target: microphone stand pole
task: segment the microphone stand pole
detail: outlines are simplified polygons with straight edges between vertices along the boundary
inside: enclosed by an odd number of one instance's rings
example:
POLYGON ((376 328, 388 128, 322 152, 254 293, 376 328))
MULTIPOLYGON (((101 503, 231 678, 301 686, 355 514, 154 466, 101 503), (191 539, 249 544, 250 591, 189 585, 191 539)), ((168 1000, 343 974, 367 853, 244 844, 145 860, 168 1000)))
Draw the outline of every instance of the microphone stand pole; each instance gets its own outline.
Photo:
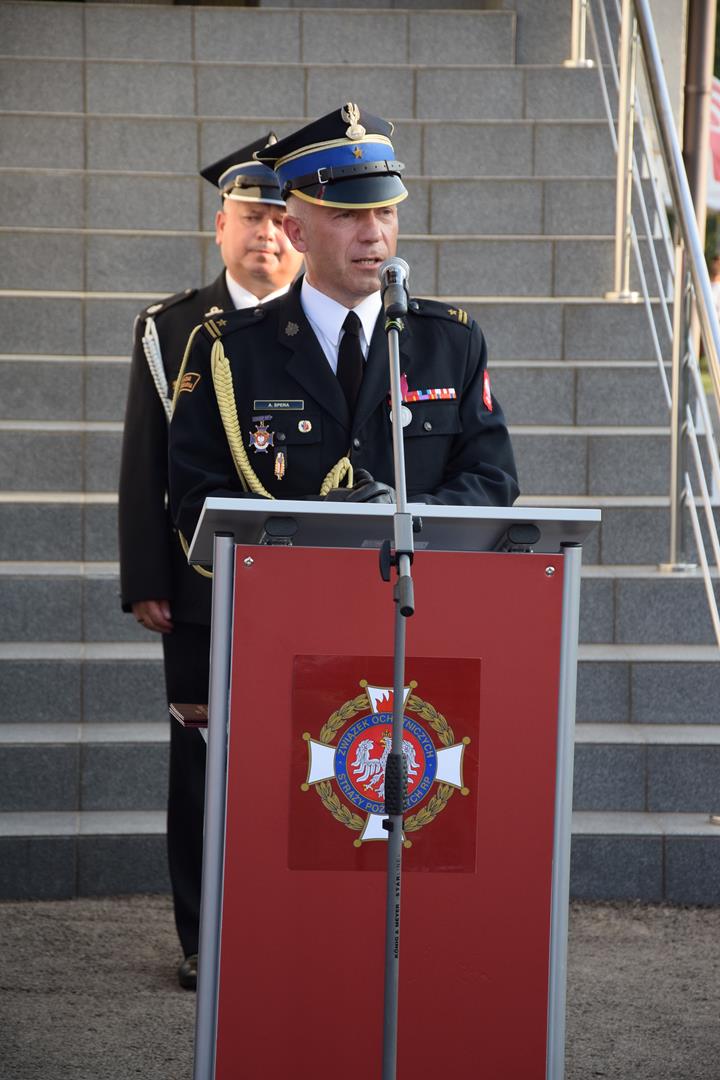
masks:
POLYGON ((397 1063, 397 1030, 399 975, 400 914, 403 835, 403 819, 407 790, 407 765, 403 752, 403 724, 406 638, 406 619, 414 614, 414 595, 411 567, 413 552, 413 531, 412 518, 407 509, 399 351, 399 332, 403 327, 400 316, 407 312, 407 294, 404 288, 393 290, 393 297, 385 306, 386 319, 385 324, 389 352, 396 509, 394 516, 394 554, 390 556, 390 565, 396 567, 397 577, 393 590, 395 613, 393 677, 394 696, 391 752, 387 758, 385 781, 385 819, 382 826, 388 831, 383 1046, 382 1080, 395 1080, 397 1063))

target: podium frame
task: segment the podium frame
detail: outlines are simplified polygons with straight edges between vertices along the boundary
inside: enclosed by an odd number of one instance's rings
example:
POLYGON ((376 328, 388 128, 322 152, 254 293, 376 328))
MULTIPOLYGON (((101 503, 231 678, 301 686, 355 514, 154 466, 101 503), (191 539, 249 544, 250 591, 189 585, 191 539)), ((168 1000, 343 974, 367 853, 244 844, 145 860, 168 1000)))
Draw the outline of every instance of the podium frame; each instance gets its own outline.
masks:
MULTIPOLYGON (((227 788, 235 545, 290 544, 301 547, 379 547, 382 540, 391 538, 394 507, 386 505, 325 504, 321 502, 207 498, 188 555, 189 563, 213 564, 208 736, 196 1024, 193 1080, 214 1080, 216 1064, 227 788)), ((532 548, 535 553, 562 554, 564 559, 556 753, 556 771, 551 892, 546 1071, 546 1080, 562 1080, 564 1069, 568 920, 575 710, 582 541, 600 521, 599 509, 504 508, 409 504, 408 511, 423 522, 417 550, 470 551, 514 550, 507 534, 512 525, 535 525, 540 533, 532 548)))

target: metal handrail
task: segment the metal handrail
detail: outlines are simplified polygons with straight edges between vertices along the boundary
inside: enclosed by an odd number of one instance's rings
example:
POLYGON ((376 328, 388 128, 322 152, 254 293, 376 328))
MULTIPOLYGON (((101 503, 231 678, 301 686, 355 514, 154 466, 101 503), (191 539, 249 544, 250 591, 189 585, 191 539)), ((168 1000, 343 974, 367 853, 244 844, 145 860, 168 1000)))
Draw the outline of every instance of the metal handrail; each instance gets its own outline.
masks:
POLYGON ((691 194, 678 138, 648 0, 593 0, 600 11, 607 55, 603 57, 591 6, 587 13, 612 140, 618 156, 614 291, 606 295, 616 300, 644 302, 665 394, 670 410, 671 453, 669 561, 662 568, 668 570, 698 569, 683 560, 683 510, 687 508, 715 635, 720 646, 720 613, 694 492, 687 465, 693 464, 699 483, 698 503, 704 507, 706 529, 716 570, 720 573, 720 541, 713 511, 720 488, 720 456, 702 381, 690 324, 695 311, 710 373, 713 392, 720 414, 720 331, 691 194), (675 220, 674 245, 670 241, 667 219, 652 172, 652 161, 641 113, 634 58, 636 48, 641 61, 675 220), (673 283, 673 309, 671 318, 642 185, 642 176, 634 149, 633 118, 639 132, 639 142, 650 172, 665 257, 670 260, 669 275, 673 283), (632 210, 632 189, 637 195, 657 288, 657 298, 651 298, 632 210), (664 329, 672 341, 672 366, 669 386, 653 308, 653 299, 657 299, 664 329), (616 132, 605 76, 605 64, 611 71, 620 106, 616 132), (619 60, 617 64, 606 9, 606 2, 620 19, 619 60), (636 259, 641 295, 630 290, 629 263, 631 250, 636 259), (698 436, 704 435, 712 485, 707 480, 698 436), (691 387, 696 397, 698 428, 689 405, 691 387))
POLYGON ((674 206, 683 243, 688 255, 688 262, 703 339, 716 398, 720 401, 720 326, 714 306, 710 282, 679 142, 674 122, 670 100, 648 0, 631 0, 635 11, 656 124, 660 139, 674 206))

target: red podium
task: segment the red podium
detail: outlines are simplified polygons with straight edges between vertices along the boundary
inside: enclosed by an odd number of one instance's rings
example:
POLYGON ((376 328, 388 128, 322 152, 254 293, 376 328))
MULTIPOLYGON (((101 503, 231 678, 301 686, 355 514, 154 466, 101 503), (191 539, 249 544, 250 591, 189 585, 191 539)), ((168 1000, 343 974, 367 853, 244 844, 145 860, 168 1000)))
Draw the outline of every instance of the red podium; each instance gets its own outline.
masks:
MULTIPOLYGON (((378 543, 392 532, 392 506, 208 500, 191 548, 191 560, 214 565, 207 801, 194 1080, 366 1079, 381 1076, 385 889, 384 766, 392 723, 393 604, 378 568, 378 543)), ((398 1055, 400 1080, 437 1075, 561 1080, 563 1063, 572 758, 581 542, 600 512, 419 506, 409 507, 422 520, 413 567, 418 610, 408 624, 403 746, 410 776, 404 830, 398 1055), (538 527, 532 550, 512 550, 513 527, 524 522, 538 527)))

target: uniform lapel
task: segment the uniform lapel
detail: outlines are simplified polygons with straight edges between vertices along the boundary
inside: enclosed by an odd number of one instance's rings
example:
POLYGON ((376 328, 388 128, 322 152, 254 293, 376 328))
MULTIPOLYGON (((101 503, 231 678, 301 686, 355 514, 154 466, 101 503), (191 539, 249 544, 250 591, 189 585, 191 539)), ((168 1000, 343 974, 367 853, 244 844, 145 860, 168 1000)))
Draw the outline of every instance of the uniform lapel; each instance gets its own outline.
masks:
POLYGON ((224 269, 213 282, 204 291, 204 298, 205 311, 210 311, 213 307, 220 308, 222 312, 232 312, 235 308, 226 283, 226 274, 224 269))
POLYGON ((300 302, 301 278, 291 288, 277 310, 278 322, 278 341, 291 352, 285 369, 324 410, 350 430, 350 417, 344 394, 305 315, 300 302))
MULTIPOLYGON (((383 400, 389 397, 390 391, 389 359, 387 339, 384 327, 385 316, 382 309, 375 324, 366 363, 366 367, 358 398, 353 428, 358 429, 364 424, 383 400)), ((401 374, 408 371, 409 359, 410 333, 406 319, 403 319, 404 328, 400 335, 400 348, 401 374)))

